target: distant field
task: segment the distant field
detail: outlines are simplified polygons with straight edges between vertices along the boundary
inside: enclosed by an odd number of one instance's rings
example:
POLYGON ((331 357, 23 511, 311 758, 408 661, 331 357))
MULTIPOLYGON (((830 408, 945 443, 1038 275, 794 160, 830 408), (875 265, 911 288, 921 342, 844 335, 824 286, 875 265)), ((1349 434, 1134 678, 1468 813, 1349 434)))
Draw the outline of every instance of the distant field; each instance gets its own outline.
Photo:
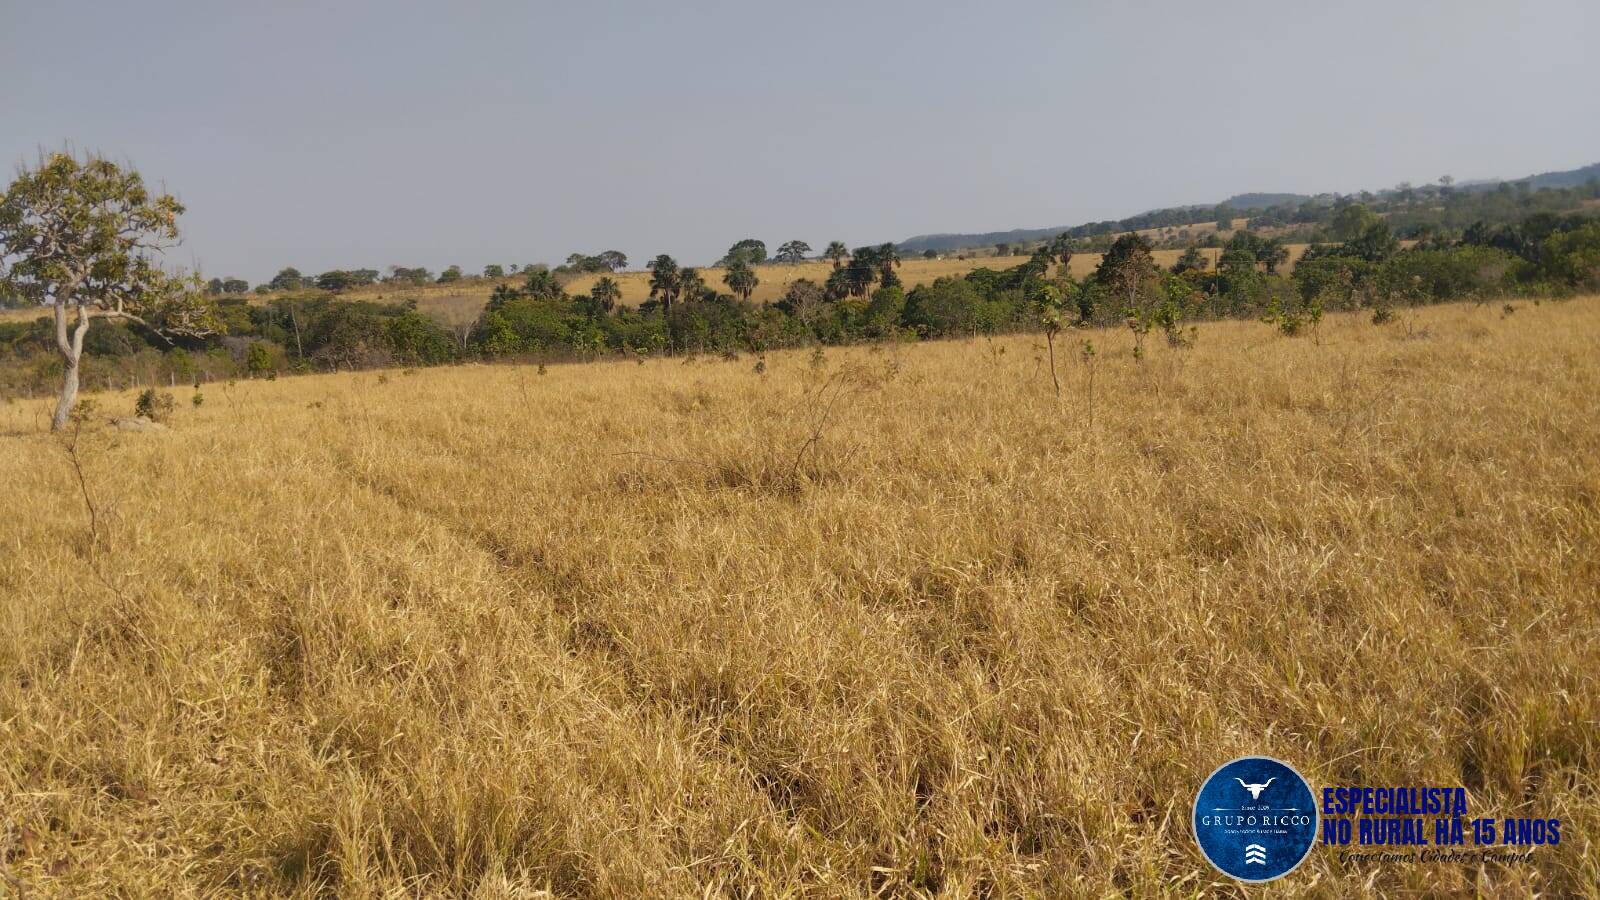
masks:
POLYGON ((1286 338, 1257 321, 1202 323, 1191 351, 1152 341, 1141 362, 1126 328, 1062 334, 1062 395, 1056 395, 1040 335, 770 353, 763 359, 679 358, 553 366, 483 365, 206 384, 201 407, 181 400, 170 432, 131 435, 100 424, 133 408, 131 392, 90 395, 101 411, 72 458, 46 431, 48 399, 0 403, 0 458, 26 465, 0 492, 0 783, 4 876, 32 897, 833 897, 1592 896, 1599 881, 1600 561, 1600 297, 1425 308, 1378 327, 1366 315, 1330 314, 1317 337, 1286 338), (1471 815, 1560 817, 1562 839, 1519 864, 1346 862, 1327 846, 1267 893, 1227 880, 1200 857, 1188 822, 1194 791, 1219 763, 1247 753, 1286 759, 1317 785, 1466 785, 1471 815), (1082 339, 1098 347, 1093 370, 1079 360, 1082 339))

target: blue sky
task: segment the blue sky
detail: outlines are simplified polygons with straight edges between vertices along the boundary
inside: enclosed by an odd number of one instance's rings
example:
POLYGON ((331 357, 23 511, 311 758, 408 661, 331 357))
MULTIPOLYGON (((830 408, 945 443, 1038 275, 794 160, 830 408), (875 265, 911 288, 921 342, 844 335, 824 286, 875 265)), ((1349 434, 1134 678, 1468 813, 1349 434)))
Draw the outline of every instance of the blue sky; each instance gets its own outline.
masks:
POLYGON ((375 3, 0 2, 0 157, 19 164, 63 143, 130 161, 187 202, 186 241, 172 261, 256 281, 289 264, 310 272, 339 268, 560 261, 570 252, 621 249, 637 263, 659 251, 704 264, 738 239, 880 242, 922 233, 1068 225, 1255 190, 1351 191, 1438 178, 1512 177, 1600 161, 1600 80, 1588 56, 1600 35, 1600 5, 1589 3, 1001 3, 375 3))

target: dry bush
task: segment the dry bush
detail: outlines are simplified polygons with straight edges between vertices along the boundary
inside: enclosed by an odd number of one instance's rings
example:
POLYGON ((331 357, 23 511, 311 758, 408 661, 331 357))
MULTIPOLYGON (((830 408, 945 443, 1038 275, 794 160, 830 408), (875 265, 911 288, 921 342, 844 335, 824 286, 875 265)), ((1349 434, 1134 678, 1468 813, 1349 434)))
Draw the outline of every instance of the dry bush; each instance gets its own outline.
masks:
POLYGON ((238 383, 235 397, 186 412, 182 437, 133 435, 103 447, 85 469, 99 495, 119 497, 118 517, 89 576, 80 484, 39 426, 43 400, 0 407, 0 454, 20 465, 0 490, 0 705, 0 788, 8 830, 0 839, 6 877, 46 895, 292 894, 538 896, 1181 895, 1234 891, 1197 853, 1187 821, 1199 782, 1226 758, 1260 752, 1292 762, 1318 784, 1467 785, 1474 814, 1560 816, 1563 840, 1526 866, 1343 866, 1324 848, 1277 888, 1286 894, 1592 892, 1597 879, 1600 627, 1600 419, 1600 303, 1587 299, 1499 313, 1454 305, 1415 313, 1427 336, 1410 339, 1353 314, 1328 317, 1320 346, 1251 322, 1209 323, 1178 367, 1158 348, 1138 367, 1125 333, 1094 333, 1095 366, 1063 366, 1069 400, 1095 375, 1094 424, 1036 371, 1028 337, 907 347, 768 354, 765 374, 718 361, 552 366, 542 379, 508 366, 424 370, 375 391, 370 373, 238 383), (816 441, 819 388, 854 372, 816 441))

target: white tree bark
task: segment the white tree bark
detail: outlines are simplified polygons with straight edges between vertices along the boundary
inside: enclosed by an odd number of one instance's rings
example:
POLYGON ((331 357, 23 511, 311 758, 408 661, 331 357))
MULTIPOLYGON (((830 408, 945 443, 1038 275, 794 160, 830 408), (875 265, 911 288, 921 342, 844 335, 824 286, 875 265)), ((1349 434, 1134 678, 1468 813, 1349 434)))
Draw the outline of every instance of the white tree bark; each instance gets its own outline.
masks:
POLYGON ((63 381, 52 423, 52 431, 59 431, 67 425, 79 390, 79 368, 85 335, 92 320, 81 304, 77 308, 77 322, 69 334, 66 302, 58 301, 55 306, 55 316, 57 347, 62 356, 64 364, 63 381))

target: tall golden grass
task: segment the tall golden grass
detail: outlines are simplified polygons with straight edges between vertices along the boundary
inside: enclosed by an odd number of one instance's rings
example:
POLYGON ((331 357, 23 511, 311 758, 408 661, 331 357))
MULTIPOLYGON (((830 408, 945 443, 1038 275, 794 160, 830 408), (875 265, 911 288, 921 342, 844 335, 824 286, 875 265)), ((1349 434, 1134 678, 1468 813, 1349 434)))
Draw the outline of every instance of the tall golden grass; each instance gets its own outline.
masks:
MULTIPOLYGON (((1054 394, 1040 337, 770 354, 764 360, 680 359, 550 367, 476 366, 212 385, 161 434, 86 428, 71 454, 45 431, 45 401, 0 405, 0 452, 12 470, 0 491, 0 778, 5 883, 43 895, 650 896, 1189 896, 1236 891, 1198 855, 1188 823, 1195 790, 1217 764, 1244 753, 1277 756, 1320 785, 1466 785, 1474 815, 1560 816, 1562 840, 1521 865, 1360 865, 1321 847, 1276 892, 1335 896, 1404 892, 1595 895, 1600 831, 1600 552, 1600 297, 1561 303, 1434 307, 1387 326, 1332 315, 1316 337, 1286 338, 1257 322, 1203 324, 1194 350, 1154 346, 1137 362, 1124 332, 1069 333, 1059 340, 1063 393, 1054 394)), ((131 410, 131 394, 98 395, 99 419, 131 410)))

